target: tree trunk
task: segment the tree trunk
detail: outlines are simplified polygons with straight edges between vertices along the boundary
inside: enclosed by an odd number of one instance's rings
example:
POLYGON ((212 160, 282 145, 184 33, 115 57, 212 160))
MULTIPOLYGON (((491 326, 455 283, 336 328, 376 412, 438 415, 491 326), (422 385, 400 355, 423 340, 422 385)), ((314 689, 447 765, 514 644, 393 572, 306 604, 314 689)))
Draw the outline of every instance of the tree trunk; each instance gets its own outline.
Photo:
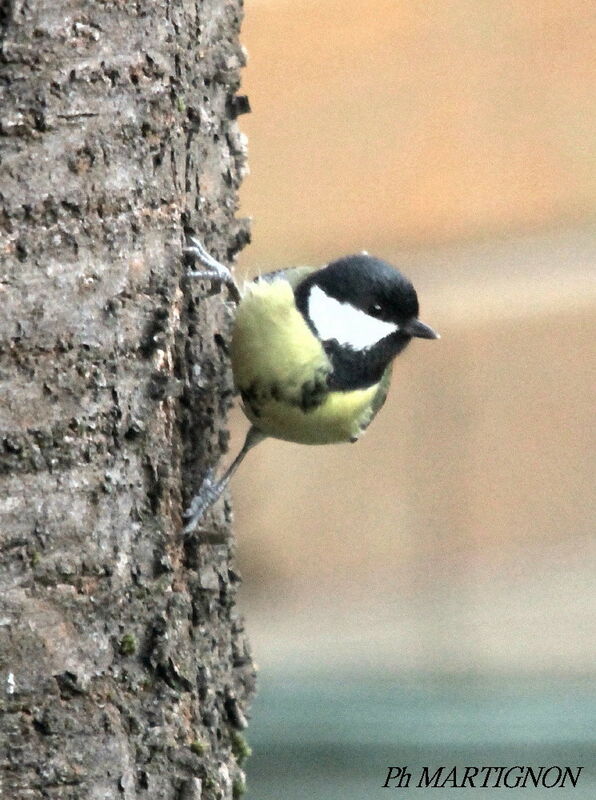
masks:
POLYGON ((226 295, 184 278, 182 226, 191 227, 215 255, 228 260, 248 239, 246 223, 234 220, 236 192, 244 167, 244 148, 234 118, 246 105, 235 94, 243 58, 238 39, 241 0, 0 0, 0 796, 9 800, 40 798, 187 800, 236 797, 243 791, 244 709, 253 689, 254 670, 234 600, 239 577, 231 565, 228 508, 221 505, 208 516, 208 528, 190 540, 182 535, 181 510, 228 442, 223 419, 233 394, 226 350, 231 314, 226 295))

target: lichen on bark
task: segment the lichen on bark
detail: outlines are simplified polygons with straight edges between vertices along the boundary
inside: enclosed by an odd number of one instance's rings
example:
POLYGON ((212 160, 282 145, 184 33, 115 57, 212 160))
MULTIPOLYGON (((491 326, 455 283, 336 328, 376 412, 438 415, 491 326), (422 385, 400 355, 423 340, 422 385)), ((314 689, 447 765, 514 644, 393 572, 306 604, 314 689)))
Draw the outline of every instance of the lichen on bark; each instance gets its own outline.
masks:
POLYGON ((233 394, 226 349, 232 312, 225 295, 184 278, 183 227, 191 227, 221 259, 230 259, 248 240, 247 223, 235 218, 237 189, 244 169, 244 144, 234 116, 246 106, 237 96, 243 54, 239 44, 240 0, 158 0, 154 1, 4 2, 0 8, 0 561, 0 796, 10 798, 230 798, 245 783, 236 743, 254 685, 254 668, 234 598, 238 582, 226 504, 209 515, 208 530, 193 538, 183 538, 181 512, 206 471, 227 447, 225 416, 233 394))

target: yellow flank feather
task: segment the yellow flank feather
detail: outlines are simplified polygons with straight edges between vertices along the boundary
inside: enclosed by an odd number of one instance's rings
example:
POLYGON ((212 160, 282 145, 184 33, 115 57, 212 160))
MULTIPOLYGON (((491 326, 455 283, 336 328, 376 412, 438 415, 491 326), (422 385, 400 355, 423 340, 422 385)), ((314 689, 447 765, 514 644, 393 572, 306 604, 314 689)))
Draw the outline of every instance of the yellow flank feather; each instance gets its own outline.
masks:
POLYGON ((309 328, 295 304, 293 289, 281 275, 278 280, 254 282, 248 285, 246 292, 237 309, 231 351, 232 365, 237 388, 248 397, 244 410, 251 422, 264 433, 274 437, 307 444, 323 444, 347 441, 357 438, 373 416, 373 404, 379 389, 378 384, 368 388, 343 392, 329 391, 314 408, 301 408, 304 385, 325 377, 332 367, 321 343, 309 328))
POLYGON ((319 368, 332 369, 320 342, 313 334, 295 305, 293 291, 288 281, 281 279, 271 281, 257 281, 249 284, 237 310, 232 341, 231 356, 234 375, 237 387, 242 390, 247 389, 256 381, 264 391, 267 386, 280 385, 289 399, 298 398, 304 382, 312 378, 313 371, 319 368))
POLYGON ((254 415, 249 405, 245 405, 245 413, 252 423, 260 430, 273 437, 303 444, 327 444, 354 441, 359 437, 370 421, 373 414, 371 404, 378 390, 377 385, 366 389, 343 392, 330 392, 322 404, 314 409, 303 411, 300 407, 270 399, 259 405, 259 416, 254 415))

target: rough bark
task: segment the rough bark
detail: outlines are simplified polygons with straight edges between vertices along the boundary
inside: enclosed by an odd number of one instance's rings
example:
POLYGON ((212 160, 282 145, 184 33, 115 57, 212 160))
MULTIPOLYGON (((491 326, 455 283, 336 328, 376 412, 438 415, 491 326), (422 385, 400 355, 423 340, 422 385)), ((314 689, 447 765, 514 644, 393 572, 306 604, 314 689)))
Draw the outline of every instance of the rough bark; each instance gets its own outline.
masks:
POLYGON ((225 415, 232 395, 226 348, 231 314, 224 295, 185 280, 181 252, 183 226, 192 227, 218 257, 229 259, 248 239, 246 223, 234 219, 236 192, 244 166, 243 143, 234 119, 245 103, 236 94, 243 58, 238 39, 242 0, 0 0, 0 797, 5 798, 175 798, 182 800, 235 797, 242 791, 245 744, 239 731, 253 686, 254 669, 234 603, 236 584, 227 506, 210 514, 208 530, 191 540, 183 538, 181 511, 206 470, 226 447, 225 415))

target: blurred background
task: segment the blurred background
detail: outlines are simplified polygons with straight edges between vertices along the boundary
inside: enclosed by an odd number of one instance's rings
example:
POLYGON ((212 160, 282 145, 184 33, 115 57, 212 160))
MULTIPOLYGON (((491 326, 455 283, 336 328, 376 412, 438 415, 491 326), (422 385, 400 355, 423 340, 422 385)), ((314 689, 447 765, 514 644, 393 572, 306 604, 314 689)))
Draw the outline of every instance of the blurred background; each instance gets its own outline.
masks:
MULTIPOLYGON (((249 798, 377 798, 389 765, 568 764, 586 767, 573 798, 595 797, 596 556, 594 518, 593 344, 596 332, 595 6, 588 0, 448 0, 247 0, 243 36, 250 57, 243 81, 254 113, 240 120, 249 140, 251 174, 243 185, 240 214, 253 216, 253 243, 240 256, 235 273, 241 277, 300 263, 322 265, 332 258, 363 249, 393 262, 414 281, 421 303, 421 318, 442 333, 440 342, 415 341, 397 362, 388 403, 360 443, 316 448, 268 440, 249 456, 233 483, 240 568, 244 577, 241 604, 261 674, 249 737, 255 754, 249 764, 249 798)), ((233 450, 240 446, 247 423, 240 412, 232 414, 233 450)))

